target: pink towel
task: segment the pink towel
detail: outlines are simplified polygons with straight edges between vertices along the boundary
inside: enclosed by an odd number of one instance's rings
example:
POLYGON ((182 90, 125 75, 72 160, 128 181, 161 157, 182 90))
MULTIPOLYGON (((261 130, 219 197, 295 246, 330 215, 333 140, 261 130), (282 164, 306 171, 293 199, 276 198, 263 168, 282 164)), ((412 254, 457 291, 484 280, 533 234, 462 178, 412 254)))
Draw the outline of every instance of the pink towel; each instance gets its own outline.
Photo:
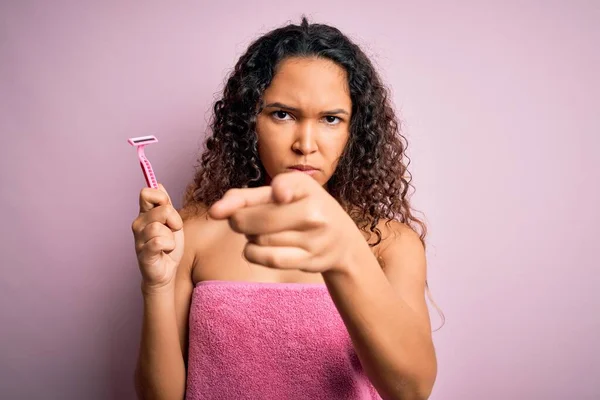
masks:
POLYGON ((286 284, 208 281, 197 284, 193 295, 190 313, 187 395, 187 400, 232 399, 295 399, 328 400, 381 399, 364 373, 342 320, 324 284, 286 284))

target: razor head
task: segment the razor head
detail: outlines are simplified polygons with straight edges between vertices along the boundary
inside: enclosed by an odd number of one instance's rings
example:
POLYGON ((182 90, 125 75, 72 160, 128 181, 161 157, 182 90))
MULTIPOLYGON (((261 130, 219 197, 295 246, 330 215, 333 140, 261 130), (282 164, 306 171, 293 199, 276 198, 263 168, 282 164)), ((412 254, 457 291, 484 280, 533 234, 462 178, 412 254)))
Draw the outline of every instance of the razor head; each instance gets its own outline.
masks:
POLYGON ((133 146, 138 146, 145 145, 158 142, 158 140, 155 136, 151 135, 150 136, 146 136, 131 138, 128 139, 128 142, 133 146))

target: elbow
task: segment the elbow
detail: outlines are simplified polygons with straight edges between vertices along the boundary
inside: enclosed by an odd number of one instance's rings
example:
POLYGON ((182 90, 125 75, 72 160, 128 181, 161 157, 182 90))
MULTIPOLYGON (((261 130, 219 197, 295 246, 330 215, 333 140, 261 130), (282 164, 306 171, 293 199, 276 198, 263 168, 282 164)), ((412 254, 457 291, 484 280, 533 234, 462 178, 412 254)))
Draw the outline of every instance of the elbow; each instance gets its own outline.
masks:
POLYGON ((432 393, 437 374, 437 369, 435 365, 432 368, 428 369, 412 379, 410 384, 405 387, 407 390, 397 399, 406 400, 428 400, 432 393))
POLYGON ((393 393, 387 396, 381 396, 385 399, 394 400, 428 400, 431 394, 432 390, 432 385, 418 385, 402 383, 393 391, 393 393))
POLYGON ((432 371, 412 380, 412 383, 406 386, 404 391, 398 399, 405 400, 428 400, 432 393, 436 377, 436 372, 432 371))
POLYGON ((427 368, 417 373, 414 370, 409 372, 405 370, 403 373, 395 374, 395 377, 390 376, 387 385, 380 381, 380 385, 383 390, 378 390, 383 399, 390 400, 428 400, 432 393, 437 374, 437 369, 434 362, 433 368, 427 368))
POLYGON ((379 391, 379 393, 383 399, 388 400, 428 400, 432 391, 432 385, 418 384, 415 382, 408 382, 405 380, 396 384, 391 390, 383 391, 379 391))
POLYGON ((436 372, 435 367, 434 370, 426 374, 419 379, 415 386, 414 394, 412 399, 417 400, 428 400, 432 393, 437 373, 436 372))
POLYGON ((437 376, 437 359, 434 349, 429 356, 421 359, 422 362, 411 366, 405 365, 400 376, 404 377, 399 387, 401 392, 393 399, 404 400, 428 400, 432 393, 437 376))
POLYGON ((432 392, 433 386, 434 385, 421 385, 423 386, 417 388, 412 395, 412 397, 408 396, 406 397, 407 399, 420 400, 428 400, 430 397, 432 392))

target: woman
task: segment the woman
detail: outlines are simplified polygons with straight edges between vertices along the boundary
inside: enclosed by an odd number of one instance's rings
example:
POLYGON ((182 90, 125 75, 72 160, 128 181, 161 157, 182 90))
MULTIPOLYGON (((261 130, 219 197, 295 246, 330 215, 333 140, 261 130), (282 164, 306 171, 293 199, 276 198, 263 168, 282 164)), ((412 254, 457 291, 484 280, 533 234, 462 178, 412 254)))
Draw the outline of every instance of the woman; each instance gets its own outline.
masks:
POLYGON ((211 130, 195 179, 178 214, 163 187, 140 191, 140 213, 132 225, 141 274, 144 305, 143 327, 136 379, 139 398, 151 399, 303 398, 312 399, 427 399, 436 377, 436 359, 424 293, 426 289, 425 226, 412 215, 407 196, 409 185, 404 143, 386 91, 367 56, 334 27, 309 23, 303 18, 301 25, 288 25, 258 38, 239 60, 214 108, 211 130))

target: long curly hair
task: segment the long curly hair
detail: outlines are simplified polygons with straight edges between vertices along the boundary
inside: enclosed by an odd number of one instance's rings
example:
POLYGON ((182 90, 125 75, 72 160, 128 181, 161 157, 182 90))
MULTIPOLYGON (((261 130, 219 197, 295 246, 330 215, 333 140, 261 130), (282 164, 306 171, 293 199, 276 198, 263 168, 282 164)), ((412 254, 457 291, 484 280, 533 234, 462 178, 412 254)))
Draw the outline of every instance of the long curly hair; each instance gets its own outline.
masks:
POLYGON ((253 42, 239 60, 228 78, 221 97, 214 105, 209 135, 206 140, 204 151, 199 159, 193 183, 189 186, 184 197, 184 208, 202 205, 207 208, 222 197, 229 188, 256 187, 265 184, 266 173, 259 157, 255 129, 257 117, 262 109, 262 95, 270 84, 280 62, 291 57, 317 57, 333 61, 347 72, 352 108, 349 140, 340 158, 337 168, 327 185, 328 192, 340 203, 363 232, 376 235, 376 241, 368 243, 373 247, 381 242, 382 236, 377 224, 381 221, 397 220, 408 225, 418 233, 423 243, 426 233, 426 225, 414 215, 408 200, 412 191, 411 176, 407 168, 410 161, 406 154, 407 141, 400 131, 400 125, 391 104, 388 91, 370 60, 360 48, 336 28, 321 24, 310 24, 304 16, 300 25, 291 24, 271 31, 253 42))

